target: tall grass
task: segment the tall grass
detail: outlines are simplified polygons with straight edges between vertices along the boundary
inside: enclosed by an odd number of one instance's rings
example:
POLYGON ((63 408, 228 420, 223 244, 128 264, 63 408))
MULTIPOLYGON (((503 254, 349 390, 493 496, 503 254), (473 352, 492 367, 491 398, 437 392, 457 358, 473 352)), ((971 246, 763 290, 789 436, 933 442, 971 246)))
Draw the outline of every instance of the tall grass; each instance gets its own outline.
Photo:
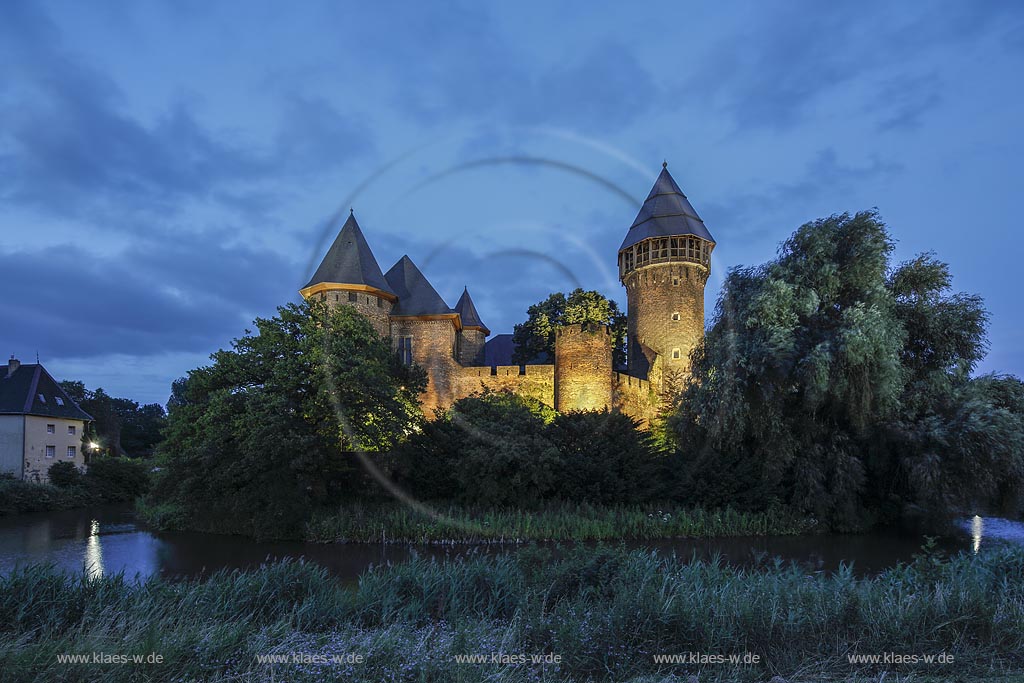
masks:
POLYGON ((0 578, 0 678, 6 681, 238 680, 285 681, 499 681, 672 680, 699 673, 702 680, 766 680, 778 673, 791 682, 841 679, 880 680, 882 671, 848 664, 847 653, 950 653, 956 661, 948 668, 895 667, 903 680, 1002 680, 1024 670, 1024 550, 1005 550, 939 562, 927 557, 871 578, 857 578, 848 568, 825 576, 778 563, 744 569, 639 551, 576 549, 555 559, 548 551, 528 548, 511 555, 440 562, 421 560, 368 571, 355 586, 346 586, 315 565, 287 562, 248 572, 221 572, 206 580, 133 582, 120 575, 96 579, 64 575, 49 566, 31 566, 0 578), (655 653, 758 653, 762 664, 744 667, 655 664, 655 653), (59 665, 58 653, 162 653, 163 665, 59 665), (556 653, 563 657, 559 666, 456 664, 455 654, 556 653), (257 653, 363 654, 364 664, 258 664, 257 653))
POLYGON ((427 543, 452 542, 600 541, 697 537, 792 535, 815 531, 812 521, 792 513, 777 511, 761 513, 741 512, 729 509, 714 511, 670 507, 602 506, 563 504, 535 510, 511 509, 471 509, 449 506, 434 508, 434 514, 425 514, 407 506, 389 505, 346 505, 333 511, 317 513, 306 527, 306 539, 317 542, 378 542, 427 543))

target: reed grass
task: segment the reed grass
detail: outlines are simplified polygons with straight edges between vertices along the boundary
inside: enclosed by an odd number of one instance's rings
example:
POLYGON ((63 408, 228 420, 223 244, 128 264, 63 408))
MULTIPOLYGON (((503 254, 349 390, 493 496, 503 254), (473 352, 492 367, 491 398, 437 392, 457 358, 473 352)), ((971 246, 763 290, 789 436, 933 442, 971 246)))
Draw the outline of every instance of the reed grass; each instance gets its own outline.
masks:
POLYGON ((531 541, 601 541, 742 536, 795 535, 815 532, 814 521, 789 512, 777 511, 754 513, 729 509, 713 511, 663 506, 600 506, 569 504, 555 505, 536 510, 512 509, 470 509, 451 506, 438 506, 425 513, 407 506, 354 504, 316 513, 305 528, 305 539, 316 542, 478 543, 519 543, 531 541))
POLYGON ((930 556, 872 577, 859 578, 847 567, 830 574, 811 574, 773 561, 752 569, 625 549, 572 549, 561 555, 533 547, 502 556, 477 555, 446 562, 420 560, 366 571, 355 586, 344 584, 318 566, 290 561, 247 572, 222 571, 205 580, 164 581, 62 574, 51 566, 27 566, 0 578, 0 678, 5 681, 456 681, 683 681, 696 674, 700 681, 765 681, 778 674, 790 682, 831 680, 914 681, 1021 680, 1024 667, 1024 549, 1005 549, 940 561, 930 556), (874 668, 848 664, 847 653, 950 653, 955 664, 874 668), (735 667, 655 664, 653 654, 756 652, 760 665, 735 667), (60 664, 59 653, 162 653, 164 665, 60 664), (456 664, 455 654, 560 653, 561 665, 456 664), (363 664, 259 664, 258 653, 363 654, 363 664))

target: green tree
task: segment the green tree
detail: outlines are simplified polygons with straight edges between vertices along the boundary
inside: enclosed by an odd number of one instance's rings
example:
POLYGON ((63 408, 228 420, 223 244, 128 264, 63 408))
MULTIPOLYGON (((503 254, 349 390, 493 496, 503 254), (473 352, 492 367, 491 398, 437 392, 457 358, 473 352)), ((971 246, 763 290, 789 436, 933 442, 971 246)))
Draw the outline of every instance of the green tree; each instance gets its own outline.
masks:
POLYGON ((515 325, 513 336, 515 349, 512 362, 525 365, 541 355, 553 360, 555 335, 557 328, 567 325, 581 323, 600 323, 610 326, 613 342, 613 363, 616 368, 625 365, 626 316, 620 311, 616 302, 595 291, 588 291, 578 288, 567 296, 562 293, 551 294, 547 299, 529 307, 527 320, 523 323, 515 325))
MULTIPOLYGON (((934 511, 994 494, 993 476, 1003 471, 1019 482, 1020 450, 984 458, 979 455, 996 438, 1019 443, 1019 405, 1009 379, 970 380, 970 373, 984 352, 985 313, 978 298, 949 292, 948 268, 927 255, 890 271, 891 237, 874 211, 849 216, 845 214, 803 225, 782 247, 778 258, 760 267, 734 269, 727 274, 711 328, 692 356, 692 378, 668 422, 688 462, 689 494, 713 504, 728 502, 756 507, 782 502, 815 514, 838 528, 860 528, 880 518, 891 519, 911 507, 934 511), (962 486, 965 470, 974 470, 974 486, 962 486)), ((1015 496, 1016 484, 1003 487, 1003 496, 1015 496)))
POLYGON ((115 456, 148 457, 152 455, 156 446, 162 438, 162 431, 166 424, 166 411, 158 404, 141 404, 131 399, 112 397, 101 388, 89 391, 82 381, 61 381, 60 386, 77 404, 94 418, 89 433, 83 435, 83 445, 96 440, 105 452, 115 456))
POLYGON ((184 381, 175 383, 166 438, 158 450, 162 468, 152 501, 178 506, 195 527, 240 530, 262 537, 293 534, 314 506, 359 489, 363 484, 346 453, 386 451, 415 426, 420 418, 417 397, 427 382, 421 370, 402 365, 387 340, 381 339, 364 316, 347 307, 332 307, 320 301, 280 307, 275 318, 256 320, 257 334, 247 333, 232 343, 232 348, 212 354, 213 365, 191 371, 184 381))

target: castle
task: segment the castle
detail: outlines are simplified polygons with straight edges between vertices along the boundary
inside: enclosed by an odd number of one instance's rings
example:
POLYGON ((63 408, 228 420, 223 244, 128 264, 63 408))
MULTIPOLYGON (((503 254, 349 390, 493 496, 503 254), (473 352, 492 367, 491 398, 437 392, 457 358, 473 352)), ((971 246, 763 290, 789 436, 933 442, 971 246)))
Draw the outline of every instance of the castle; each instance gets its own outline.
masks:
POLYGON ((687 375, 690 351, 700 342, 704 331, 704 289, 710 270, 714 239, 663 163, 661 172, 618 250, 618 275, 627 292, 627 368, 613 368, 611 335, 604 325, 571 325, 557 331, 552 365, 492 365, 485 362, 488 330, 466 289, 454 308, 450 308, 408 256, 404 256, 383 274, 352 212, 301 295, 351 307, 368 317, 379 334, 388 338, 403 361, 424 367, 429 381, 421 400, 426 415, 486 388, 508 391, 535 398, 559 411, 606 409, 621 411, 646 424, 656 415, 664 394, 687 375))

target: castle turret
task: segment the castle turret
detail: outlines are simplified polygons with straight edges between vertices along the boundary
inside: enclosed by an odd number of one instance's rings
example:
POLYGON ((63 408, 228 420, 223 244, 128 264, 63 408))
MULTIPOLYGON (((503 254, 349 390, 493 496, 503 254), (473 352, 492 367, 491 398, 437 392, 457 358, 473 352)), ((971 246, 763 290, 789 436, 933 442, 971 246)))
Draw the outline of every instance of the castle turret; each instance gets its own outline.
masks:
POLYGON ((663 169, 619 249, 618 260, 620 279, 627 290, 628 316, 628 370, 630 375, 645 378, 655 365, 660 369, 660 378, 650 377, 653 381, 688 372, 690 351, 701 341, 704 330, 704 287, 710 272, 711 254, 716 242, 663 163, 663 169))
POLYGON ((555 408, 560 412, 610 409, 612 405, 612 385, 613 379, 612 356, 612 341, 609 328, 605 325, 584 323, 565 326, 556 330, 555 345, 555 408))
POLYGON ((316 298, 341 305, 351 306, 369 318, 378 334, 386 337, 389 333, 389 315, 397 298, 396 294, 386 280, 352 212, 311 279, 299 292, 305 299, 316 298))
POLYGON ((428 377, 428 386, 421 398, 424 410, 428 412, 437 407, 450 405, 454 400, 452 377, 456 371, 457 341, 461 326, 460 316, 448 306, 410 258, 406 254, 385 275, 387 282, 398 297, 390 316, 393 346, 405 364, 415 363, 426 370, 428 377))
POLYGON ((464 291, 454 310, 460 315, 461 323, 461 330, 458 343, 458 362, 464 366, 483 366, 485 362, 485 348, 486 338, 491 332, 482 322, 468 291, 465 287, 464 291))

